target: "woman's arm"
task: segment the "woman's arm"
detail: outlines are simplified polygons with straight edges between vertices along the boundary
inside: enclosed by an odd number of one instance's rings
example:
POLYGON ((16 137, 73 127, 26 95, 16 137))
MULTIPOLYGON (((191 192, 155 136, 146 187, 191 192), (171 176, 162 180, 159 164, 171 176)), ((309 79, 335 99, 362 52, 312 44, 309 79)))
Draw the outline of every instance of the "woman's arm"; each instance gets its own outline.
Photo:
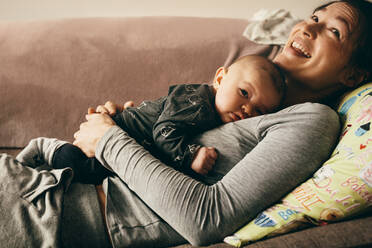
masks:
POLYGON ((251 151, 219 182, 212 186, 208 186, 184 175, 177 171, 163 164, 152 156, 118 127, 110 127, 99 142, 96 151, 96 157, 104 164, 110 166, 137 195, 160 216, 193 245, 201 245, 220 241, 224 237, 254 218, 260 211, 276 202, 298 184, 307 179, 322 162, 327 158, 336 139, 339 127, 338 115, 326 106, 315 104, 303 104, 287 109, 278 113, 250 120, 250 124, 255 124, 254 128, 245 126, 245 121, 233 123, 243 129, 250 130, 260 143, 251 151))

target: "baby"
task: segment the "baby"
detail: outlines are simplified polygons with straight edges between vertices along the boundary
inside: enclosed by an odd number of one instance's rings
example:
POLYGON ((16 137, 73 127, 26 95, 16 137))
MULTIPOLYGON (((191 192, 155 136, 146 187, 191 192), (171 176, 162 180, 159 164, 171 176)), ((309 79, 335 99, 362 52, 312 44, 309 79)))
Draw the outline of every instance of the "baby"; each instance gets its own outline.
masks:
MULTIPOLYGON (((221 67, 217 71, 213 81, 213 85, 201 84, 176 85, 169 88, 168 95, 154 101, 145 101, 135 108, 130 107, 112 117, 116 124, 155 156, 176 169, 189 174, 197 173, 206 174, 212 169, 217 157, 217 153, 213 147, 203 147, 192 142, 194 136, 204 131, 211 129, 224 123, 232 122, 272 112, 278 109, 284 97, 286 87, 283 75, 278 67, 269 60, 263 57, 250 55, 240 58, 228 68, 221 67)), ((94 158, 89 158, 76 146, 66 143, 59 147, 53 154, 52 163, 52 168, 60 168, 71 167, 74 172, 74 182, 98 184, 111 173, 94 158)), ((44 148, 39 145, 48 143, 44 137, 31 141, 26 150, 37 149, 41 155, 44 148)))

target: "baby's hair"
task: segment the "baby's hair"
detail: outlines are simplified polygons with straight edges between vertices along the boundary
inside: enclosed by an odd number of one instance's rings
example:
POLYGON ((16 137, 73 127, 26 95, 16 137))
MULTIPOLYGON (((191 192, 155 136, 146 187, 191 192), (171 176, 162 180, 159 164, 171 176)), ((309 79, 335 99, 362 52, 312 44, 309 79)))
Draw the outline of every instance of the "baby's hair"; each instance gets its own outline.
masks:
POLYGON ((232 65, 229 66, 229 68, 234 65, 240 63, 244 60, 248 59, 249 58, 258 58, 264 60, 270 64, 274 70, 275 71, 276 71, 278 75, 274 75, 270 73, 272 79, 273 79, 275 90, 279 93, 280 97, 280 104, 278 108, 282 107, 284 101, 286 96, 287 87, 285 74, 282 68, 281 68, 276 64, 272 61, 265 57, 257 55, 247 55, 240 57, 234 61, 232 65))

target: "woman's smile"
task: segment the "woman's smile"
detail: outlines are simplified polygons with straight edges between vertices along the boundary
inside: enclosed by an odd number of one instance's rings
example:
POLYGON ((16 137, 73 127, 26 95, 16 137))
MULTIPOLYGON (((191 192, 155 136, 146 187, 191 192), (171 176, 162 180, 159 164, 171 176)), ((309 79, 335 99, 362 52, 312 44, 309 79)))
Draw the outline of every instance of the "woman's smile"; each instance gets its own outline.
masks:
POLYGON ((349 32, 358 26, 358 18, 354 9, 345 3, 337 2, 326 7, 315 11, 311 17, 295 25, 290 35, 287 43, 281 54, 276 57, 274 61, 284 69, 291 76, 294 81, 299 81, 303 85, 316 92, 329 89, 329 87, 341 87, 342 84, 347 85, 348 83, 346 76, 350 70, 348 63, 353 52, 355 40, 359 37, 359 31, 349 32))
POLYGON ((293 49, 300 55, 307 58, 311 58, 310 52, 309 54, 307 47, 306 49, 305 46, 298 42, 294 41, 293 41, 291 45, 292 50, 293 49))

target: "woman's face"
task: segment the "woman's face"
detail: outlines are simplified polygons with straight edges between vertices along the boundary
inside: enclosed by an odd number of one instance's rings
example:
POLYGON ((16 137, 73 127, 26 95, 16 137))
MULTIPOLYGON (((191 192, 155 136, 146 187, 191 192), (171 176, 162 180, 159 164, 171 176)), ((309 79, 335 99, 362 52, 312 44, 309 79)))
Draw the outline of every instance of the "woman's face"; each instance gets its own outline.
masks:
POLYGON ((273 60, 289 73, 290 77, 314 90, 321 90, 329 88, 339 83, 347 84, 344 79, 349 68, 347 66, 356 43, 359 37, 358 24, 358 14, 355 9, 345 3, 334 3, 322 9, 317 11, 308 19, 298 24, 294 27, 282 52, 273 60))

